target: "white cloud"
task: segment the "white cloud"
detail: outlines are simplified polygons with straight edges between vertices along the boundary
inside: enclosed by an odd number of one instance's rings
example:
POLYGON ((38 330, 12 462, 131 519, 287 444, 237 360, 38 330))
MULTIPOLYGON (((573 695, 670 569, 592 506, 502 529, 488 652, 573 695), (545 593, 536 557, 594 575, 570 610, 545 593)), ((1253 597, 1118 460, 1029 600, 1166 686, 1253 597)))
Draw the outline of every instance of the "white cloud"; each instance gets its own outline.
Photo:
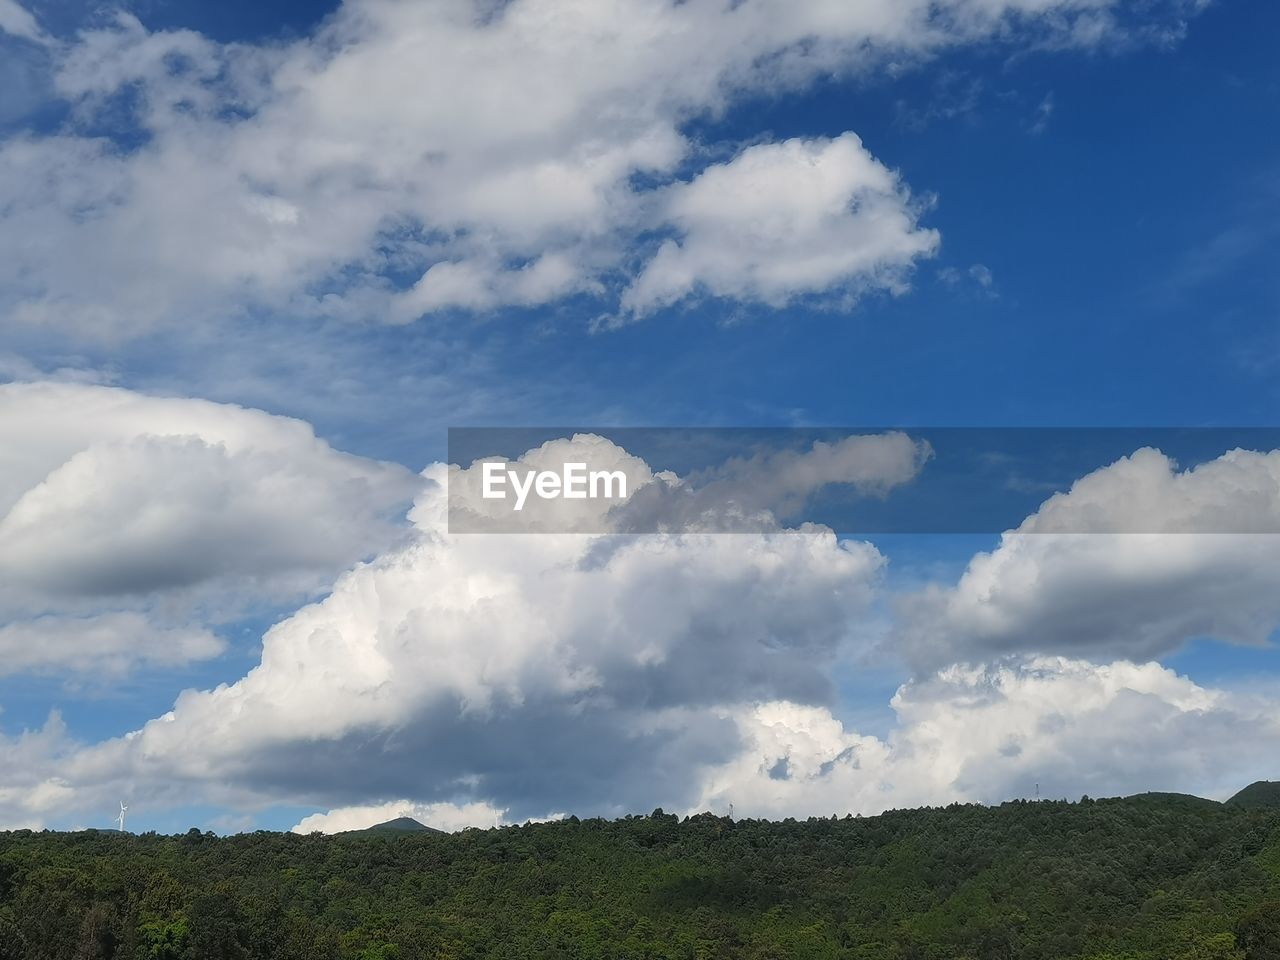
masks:
MULTIPOLYGON (((777 699, 683 707, 669 714, 630 714, 631 740, 611 726, 594 727, 578 738, 565 719, 548 728, 534 710, 525 710, 512 724, 486 717, 506 737, 527 721, 539 725, 533 738, 522 738, 504 760, 531 753, 509 779, 458 776, 448 787, 473 799, 355 803, 302 819, 296 832, 357 830, 400 815, 446 830, 524 820, 529 813, 510 816, 511 807, 548 800, 535 774, 540 765, 551 765, 562 785, 559 808, 583 814, 633 812, 659 805, 667 809, 726 813, 731 802, 736 816, 773 818, 878 813, 887 809, 961 802, 995 803, 1023 797, 1074 798, 1165 790, 1223 799, 1251 781, 1275 776, 1267 765, 1280 747, 1280 690, 1246 691, 1202 686, 1158 664, 1121 661, 1108 664, 1040 657, 976 667, 953 666, 902 686, 891 700, 897 723, 883 738, 848 729, 825 705, 777 699), (600 754, 578 748, 590 742, 602 747, 600 753, 628 752, 611 770, 623 795, 611 803, 583 789, 600 754), (668 748, 655 756, 641 734, 658 731, 668 748), (704 739, 719 724, 717 737, 704 739)), ((71 780, 56 778, 36 748, 66 749, 33 733, 22 746, 31 756, 23 786, 0 796, 1 810, 12 822, 51 815, 94 798, 102 805, 123 788, 107 781, 85 783, 81 778, 94 765, 126 762, 125 751, 79 753, 66 765, 71 780)), ((128 774, 155 800, 183 801, 173 782, 184 777, 202 797, 261 805, 267 798, 296 803, 298 795, 252 783, 253 765, 195 772, 189 767, 128 774)), ((384 764, 429 764, 429 752, 408 753, 409 739, 365 737, 360 742, 364 755, 356 766, 332 746, 302 761, 334 779, 380 783, 384 764)), ((431 748, 462 757, 493 746, 455 723, 431 748)), ((428 787, 441 770, 433 764, 418 781, 428 787)), ((591 724, 601 716, 581 710, 575 724, 591 724)), ((155 738, 133 746, 156 751, 155 738)), ((308 751, 301 740, 288 749, 308 751)))
POLYGON ((223 651, 225 644, 210 632, 198 627, 159 627, 137 612, 120 612, 82 618, 46 617, 0 625, 0 676, 28 672, 44 672, 67 676, 118 677, 139 665, 174 666, 215 657, 223 651))
POLYGON ((180 695, 172 711, 125 738, 87 749, 69 766, 78 789, 91 791, 122 780, 197 792, 207 801, 226 792, 335 807, 365 804, 370 797, 412 797, 423 804, 485 798, 521 819, 574 805, 623 810, 637 797, 685 792, 690 761, 732 749, 733 729, 708 708, 748 697, 825 703, 833 694, 827 671, 835 657, 860 642, 859 619, 870 603, 883 560, 870 545, 840 542, 828 530, 752 535, 447 535, 443 466, 436 466, 411 516, 416 528, 411 541, 342 576, 325 599, 304 608, 266 632, 260 664, 236 683, 180 695))
MULTIPOLYGON (((253 810, 274 802, 327 808, 297 829, 345 829, 404 814, 436 824, 517 820, 555 810, 609 814, 652 807, 725 810, 731 801, 739 815, 780 816, 878 811, 893 806, 1030 796, 1038 782, 1045 796, 1104 795, 1159 788, 1221 796, 1259 776, 1280 743, 1278 692, 1211 689, 1156 664, 1040 657, 986 660, 925 673, 902 687, 891 702, 898 721, 884 737, 861 734, 836 719, 831 675, 838 658, 860 652, 883 558, 868 544, 840 543, 828 531, 726 536, 448 535, 443 466, 435 466, 412 513, 412 538, 342 576, 329 595, 274 626, 264 638, 261 663, 236 683, 181 694, 171 711, 120 739, 78 748, 56 729, 0 743, 0 750, 30 757, 21 776, 0 797, 0 812, 10 823, 37 821, 140 793, 156 806, 200 801, 253 810)), ((1164 495, 1169 503, 1149 516, 1174 525, 1224 521, 1223 509, 1265 482, 1272 455, 1234 453, 1187 474, 1150 451, 1093 475, 1024 525, 1076 523, 1069 510, 1129 521, 1126 504, 1164 495)), ((1069 572, 1086 598, 1127 629, 1153 621, 1193 580, 1167 581, 1167 573, 1200 556, 1169 544, 1213 535, 1162 534, 1163 540, 1128 534, 1136 554, 1109 568, 1100 553, 1054 554, 1026 583, 1049 595, 1069 572)), ((1202 577, 1227 561, 1226 547, 1193 569, 1202 577)), ((1065 534, 1025 534, 1024 543, 1073 542, 1065 534)), ((1188 609, 1206 605, 1206 592, 1184 601, 1188 609)))
MULTIPOLYGON (((757 146, 698 173, 688 121, 717 113, 743 93, 803 88, 814 77, 902 64, 949 46, 990 38, 1081 38, 1080 23, 1104 24, 1090 44, 1123 28, 1098 18, 1118 5, 1107 0, 895 0, 723 3, 706 0, 515 0, 492 9, 464 0, 417 4, 348 0, 314 34, 285 45, 220 45, 189 31, 149 32, 129 14, 56 47, 56 85, 80 119, 56 135, 20 135, 0 145, 0 304, 16 321, 112 336, 166 323, 215 324, 261 309, 287 309, 291 316, 411 318, 428 311, 545 304, 580 292, 609 299, 630 282, 643 237, 653 230, 678 232, 626 294, 633 312, 652 309, 696 287, 720 296, 777 303, 799 293, 895 286, 907 265, 936 245, 936 234, 917 226, 903 186, 853 137, 757 146), (128 149, 82 131, 110 129, 131 113, 128 149), (639 187, 638 180, 669 184, 693 163, 692 181, 663 192, 639 187), (773 225, 782 231, 775 239, 750 232, 773 225), (711 247, 729 236, 733 258, 711 247)), ((31 23, 6 0, 7 27, 30 33, 31 23)))
POLYGON ((1068 493, 1053 496, 1015 531, 1005 533, 995 551, 976 555, 954 588, 933 588, 906 598, 900 607, 902 625, 896 637, 908 659, 931 666, 966 660, 984 662, 995 656, 1017 651, 1144 659, 1173 651, 1191 639, 1207 636, 1245 644, 1263 644, 1280 622, 1280 451, 1264 453, 1236 450, 1188 470, 1180 470, 1161 452, 1145 449, 1078 480, 1068 493))
POLYGON ((317 437, 306 423, 233 406, 193 400, 151 397, 108 387, 48 383, 0 385, 0 601, 12 611, 40 612, 80 603, 101 604, 116 598, 142 599, 166 593, 235 590, 243 599, 293 597, 326 585, 337 572, 384 547, 399 535, 398 516, 420 482, 405 468, 339 453, 317 437))
POLYGON ((738 816, 777 817, 854 813, 873 814, 892 808, 1034 797, 1037 783, 1043 797, 1111 796, 1165 789, 1223 799, 1250 781, 1275 775, 1267 765, 1280 745, 1279 700, 1202 687, 1158 664, 1122 662, 1100 665, 1057 658, 1037 658, 985 667, 952 667, 901 688, 892 701, 898 721, 887 739, 858 735, 821 707, 769 701, 732 714, 745 740, 740 756, 705 771, 700 794, 688 809, 724 812, 731 801, 738 816))
POLYGON ((332 833, 364 829, 389 820, 403 817, 412 818, 425 825, 446 832, 453 832, 470 827, 488 828, 504 825, 506 811, 483 802, 455 804, 445 802, 422 804, 400 799, 380 804, 344 807, 307 816, 292 828, 292 832, 304 834, 313 832, 332 833))
POLYGON ((621 298, 625 315, 642 315, 702 290, 715 296, 781 306, 797 295, 840 288, 854 293, 867 288, 899 289, 906 271, 916 259, 930 255, 940 242, 936 231, 921 228, 909 196, 895 174, 873 158, 853 133, 834 139, 794 140, 750 147, 728 163, 710 166, 689 183, 669 188, 662 219, 674 225, 681 239, 666 241, 621 298))
POLYGON ((63 762, 80 746, 69 738, 61 715, 55 711, 51 713, 43 727, 37 730, 26 730, 13 737, 0 735, 0 768, 5 771, 4 781, 0 786, 0 829, 39 829, 44 826, 46 817, 83 800, 60 774, 63 762))
POLYGON ((19 38, 38 42, 44 42, 46 38, 37 21, 31 12, 14 0, 0 0, 0 33, 7 33, 19 38))

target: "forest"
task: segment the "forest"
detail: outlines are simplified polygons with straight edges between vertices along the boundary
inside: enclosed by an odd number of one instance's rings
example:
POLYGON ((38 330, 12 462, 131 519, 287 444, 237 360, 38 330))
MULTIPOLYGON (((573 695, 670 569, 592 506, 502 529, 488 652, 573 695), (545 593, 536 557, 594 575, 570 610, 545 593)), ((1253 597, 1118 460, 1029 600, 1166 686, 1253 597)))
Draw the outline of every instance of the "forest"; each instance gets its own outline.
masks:
POLYGON ((0 833, 0 960, 510 960, 516 958, 699 960, 711 958, 889 960, 1280 960, 1280 809, 1273 794, 1252 789, 1243 802, 1225 804, 1167 793, 1106 800, 1008 802, 999 806, 957 805, 852 817, 777 822, 654 813, 615 820, 578 819, 455 833, 384 831, 330 835, 260 832, 221 837, 195 829, 177 836, 100 831, 0 833))

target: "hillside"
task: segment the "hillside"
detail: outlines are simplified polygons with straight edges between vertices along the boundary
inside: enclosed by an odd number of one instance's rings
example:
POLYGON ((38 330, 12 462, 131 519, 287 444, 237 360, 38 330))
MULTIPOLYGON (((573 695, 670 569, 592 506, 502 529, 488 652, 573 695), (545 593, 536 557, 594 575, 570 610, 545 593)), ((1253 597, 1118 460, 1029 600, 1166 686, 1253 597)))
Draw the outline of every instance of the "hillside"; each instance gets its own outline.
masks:
POLYGON ((421 823, 411 817, 399 817, 376 824, 362 830, 348 831, 352 833, 392 832, 419 832, 440 833, 444 832, 421 823))
POLYGON ((1245 788, 1225 802, 1230 805, 1254 809, 1280 809, 1280 782, 1274 781, 1258 781, 1245 788))
POLYGON ((576 820, 450 834, 395 830, 305 836, 265 832, 221 838, 194 830, 182 836, 15 832, 0 835, 0 958, 150 960, 455 960, 487 958, 835 960, 1265 960, 1280 943, 1280 812, 1148 794, 1125 800, 1010 803, 991 808, 969 805, 888 813, 879 817, 773 822, 654 814, 615 821, 576 820))

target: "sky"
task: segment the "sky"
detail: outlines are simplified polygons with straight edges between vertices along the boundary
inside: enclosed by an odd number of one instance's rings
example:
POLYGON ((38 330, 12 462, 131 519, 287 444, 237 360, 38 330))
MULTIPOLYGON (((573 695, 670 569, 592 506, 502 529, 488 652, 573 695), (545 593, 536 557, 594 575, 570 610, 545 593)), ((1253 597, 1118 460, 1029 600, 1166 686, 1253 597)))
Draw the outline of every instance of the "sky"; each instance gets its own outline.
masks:
POLYGON ((406 814, 445 829, 654 809, 775 817, 840 814, 926 804, 1173 790, 1223 798, 1252 780, 1279 778, 1280 684, 1273 644, 1280 621, 1280 455, 1273 434, 1280 355, 1280 285, 1273 265, 1280 225, 1280 10, 1262 0, 685 0, 350 0, 338 3, 0 1, 0 771, 0 827, 107 827, 124 800, 133 830, 347 829, 406 814), (512 457, 540 463, 540 444, 625 465, 656 509, 674 509, 695 480, 612 428, 772 428, 795 444, 821 428, 899 428, 914 445, 868 467, 899 518, 926 500, 982 522, 862 529, 829 508, 831 487, 862 496, 848 461, 802 444, 795 460, 721 474, 719 486, 769 519, 751 532, 620 533, 616 515, 534 535, 450 532, 450 427, 540 427, 512 457), (947 427, 989 443, 1033 435, 1036 471, 1000 466, 980 506, 947 470, 947 427), (1105 455, 1053 461, 1063 436, 1050 428, 1105 442, 1105 455))

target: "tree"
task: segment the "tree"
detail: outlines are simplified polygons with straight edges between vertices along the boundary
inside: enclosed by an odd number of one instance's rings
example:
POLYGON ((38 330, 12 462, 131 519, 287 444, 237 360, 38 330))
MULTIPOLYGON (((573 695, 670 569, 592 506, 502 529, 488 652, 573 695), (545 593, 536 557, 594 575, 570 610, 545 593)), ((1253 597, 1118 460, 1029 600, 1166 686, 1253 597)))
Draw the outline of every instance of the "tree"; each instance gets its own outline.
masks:
POLYGON ((1246 960, 1280 960, 1280 901, 1268 901, 1255 907, 1244 915, 1237 926, 1236 937, 1238 946, 1243 949, 1246 960))
POLYGON ((76 960, 113 960, 116 954, 117 940, 115 928, 116 917, 113 910, 103 904, 94 903, 86 913, 81 923, 79 938, 74 956, 76 960))
POLYGON ((250 956, 247 927, 235 899, 228 890, 223 889, 196 897, 190 912, 190 960, 245 960, 250 956))

